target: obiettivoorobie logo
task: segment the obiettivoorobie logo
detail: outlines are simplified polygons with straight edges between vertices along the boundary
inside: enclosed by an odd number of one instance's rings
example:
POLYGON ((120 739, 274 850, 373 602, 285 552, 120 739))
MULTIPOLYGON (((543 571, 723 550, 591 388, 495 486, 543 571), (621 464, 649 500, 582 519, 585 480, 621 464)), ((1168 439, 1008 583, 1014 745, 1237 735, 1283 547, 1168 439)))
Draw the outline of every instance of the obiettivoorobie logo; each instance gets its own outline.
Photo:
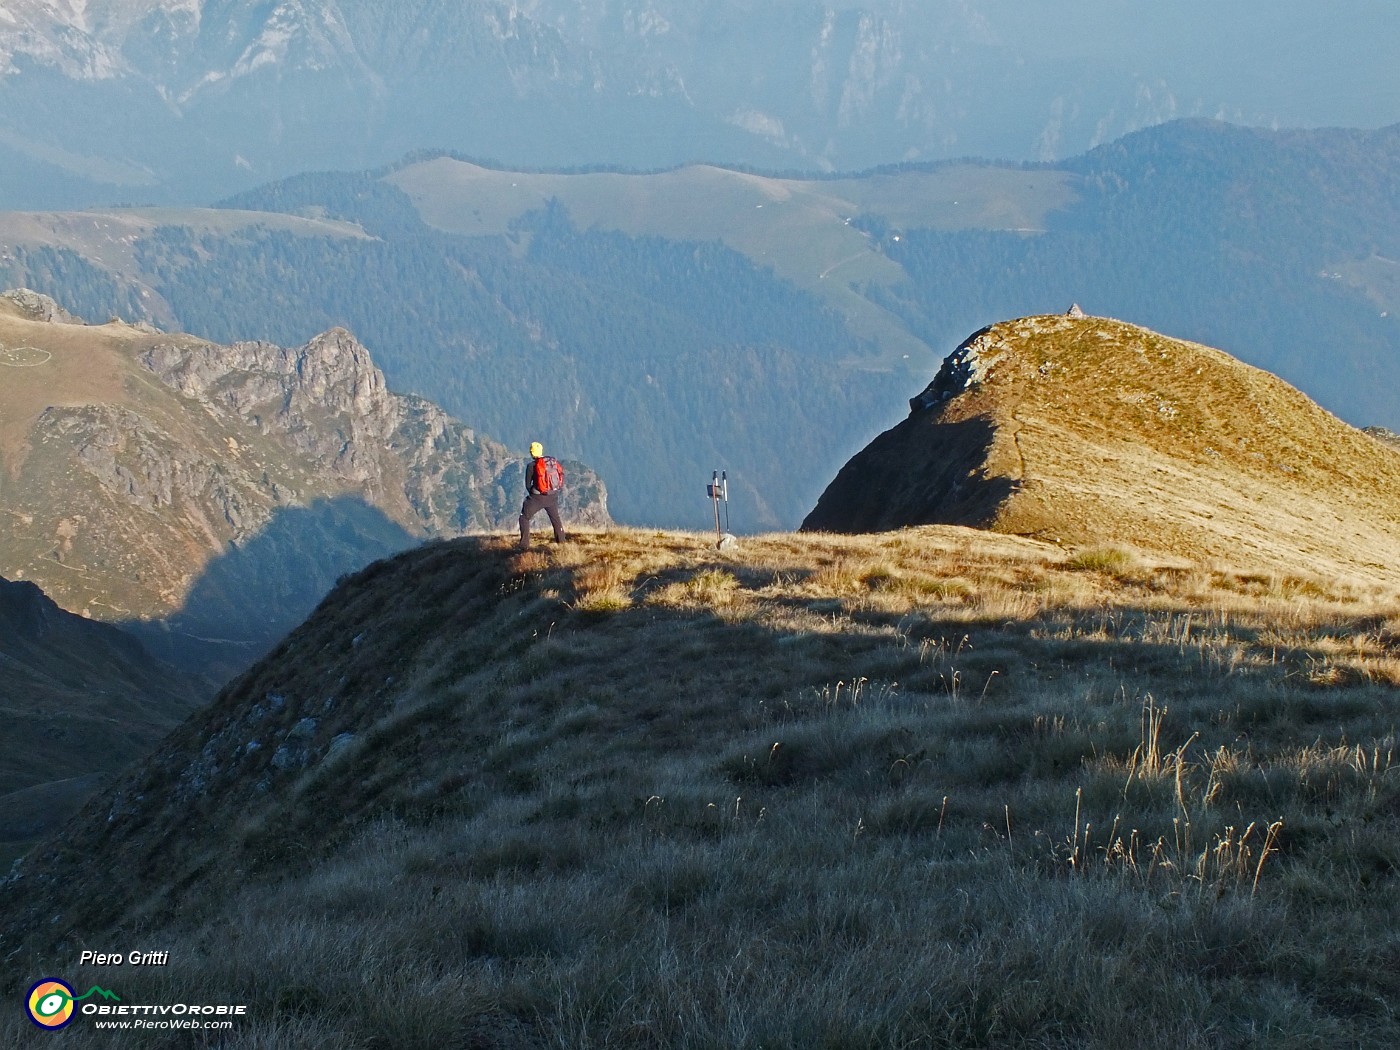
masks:
POLYGON ((95 995, 107 1000, 121 1001, 116 994, 95 985, 82 995, 75 995, 73 988, 65 982, 54 978, 47 978, 33 984, 27 996, 27 1009, 30 1020, 39 1027, 52 1030, 63 1028, 72 1021, 75 1010, 74 1004, 95 995))

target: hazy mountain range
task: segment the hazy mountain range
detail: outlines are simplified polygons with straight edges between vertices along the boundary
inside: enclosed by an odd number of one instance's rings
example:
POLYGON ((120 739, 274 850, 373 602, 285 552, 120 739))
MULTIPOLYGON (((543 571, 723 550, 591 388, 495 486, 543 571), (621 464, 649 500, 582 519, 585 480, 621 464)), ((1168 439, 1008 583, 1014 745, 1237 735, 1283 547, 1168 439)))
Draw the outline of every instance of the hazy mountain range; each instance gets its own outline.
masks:
POLYGON ((698 160, 814 170, 974 155, 1018 160, 1063 158, 1149 124, 1190 115, 1287 126, 1335 123, 1370 126, 1400 119, 1400 97, 1391 77, 1400 43, 1387 32, 1357 32, 1370 13, 1361 0, 1324 7, 1289 0, 1262 12, 1193 1, 1148 11, 1125 0, 1087 0, 1065 5, 893 0, 703 0, 12 0, 0 9, 0 207, 69 207, 123 201, 203 200, 294 172, 378 165, 419 147, 454 149, 518 166, 612 163, 648 167, 698 160))
POLYGON ((417 158, 374 173, 303 175, 239 195, 221 208, 0 214, 0 280, 43 289, 88 316, 142 319, 225 343, 255 337, 295 346, 338 324, 370 344, 395 388, 431 396, 454 415, 517 448, 538 437, 588 462, 606 479, 619 521, 700 527, 708 515, 702 484, 717 466, 730 470, 736 524, 743 530, 796 526, 845 459, 898 418, 897 406, 921 388, 965 333, 1007 316, 1061 312, 1076 300, 1089 310, 1218 347, 1277 374, 1353 425, 1400 426, 1400 130, 1275 132, 1185 120, 1146 130, 1056 165, 940 164, 819 178, 765 176, 702 164, 656 173, 543 173, 493 169, 448 156, 417 158))
MULTIPOLYGON (((0 256, 0 321, 0 1000, 0 1045, 30 1045, 44 974, 128 1004, 246 1003, 219 1046, 545 1047, 1082 1046, 1090 1050, 1400 1043, 1393 915, 1400 911, 1400 789, 1394 752, 1400 686, 1400 23, 1380 0, 1250 5, 951 0, 9 0, 0 7, 0 209, 0 256), (512 534, 529 440, 567 460, 569 543, 519 551, 512 534), (715 466, 729 470, 739 542, 716 546, 703 486, 715 466), (165 966, 87 965, 83 949, 169 951, 165 966)), ((83 1012, 63 1038, 79 1049, 111 1043, 83 1012)), ((129 1032, 132 1047, 169 1045, 156 1028, 129 1032)))

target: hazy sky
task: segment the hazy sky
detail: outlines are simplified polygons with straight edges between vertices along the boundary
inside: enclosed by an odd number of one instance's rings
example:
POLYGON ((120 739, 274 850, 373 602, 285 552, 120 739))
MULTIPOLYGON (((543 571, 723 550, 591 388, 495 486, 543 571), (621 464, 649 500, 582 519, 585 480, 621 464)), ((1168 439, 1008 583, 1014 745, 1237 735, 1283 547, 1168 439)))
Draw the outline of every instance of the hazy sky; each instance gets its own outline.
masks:
POLYGON ((1202 114, 1256 122, 1277 118, 1282 124, 1376 126, 1400 121, 1400 3, 1395 0, 1072 0, 1056 3, 1039 0, 975 0, 963 6, 982 15, 993 37, 1017 50, 1040 49, 1042 54, 1114 64, 1126 73, 1169 83, 1185 116, 1197 102, 1211 105, 1229 98, 1238 112, 1202 114))

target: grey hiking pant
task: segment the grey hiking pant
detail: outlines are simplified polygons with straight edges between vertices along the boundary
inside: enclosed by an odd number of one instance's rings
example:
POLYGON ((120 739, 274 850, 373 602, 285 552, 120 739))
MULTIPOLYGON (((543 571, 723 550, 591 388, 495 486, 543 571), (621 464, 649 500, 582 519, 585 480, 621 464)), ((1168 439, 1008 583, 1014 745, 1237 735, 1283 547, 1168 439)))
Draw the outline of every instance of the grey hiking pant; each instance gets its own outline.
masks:
POLYGON ((520 542, 522 549, 530 547, 530 519, 541 510, 545 510, 553 527, 555 541, 561 543, 566 539, 558 508, 557 492, 528 494, 523 503, 519 521, 520 527, 520 542))

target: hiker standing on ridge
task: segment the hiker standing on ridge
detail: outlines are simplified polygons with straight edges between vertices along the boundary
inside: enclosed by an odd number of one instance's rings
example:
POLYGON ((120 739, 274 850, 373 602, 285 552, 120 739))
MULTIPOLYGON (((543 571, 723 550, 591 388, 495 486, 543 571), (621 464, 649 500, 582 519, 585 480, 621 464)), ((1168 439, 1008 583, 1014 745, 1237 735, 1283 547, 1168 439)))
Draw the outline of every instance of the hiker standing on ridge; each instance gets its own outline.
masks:
POLYGON ((542 443, 534 442, 530 446, 531 461, 525 467, 526 495, 520 514, 520 544, 522 551, 530 548, 530 520, 540 509, 546 512, 553 527, 556 544, 566 540, 558 508, 558 495, 564 484, 564 473, 558 461, 553 457, 543 455, 542 443))

